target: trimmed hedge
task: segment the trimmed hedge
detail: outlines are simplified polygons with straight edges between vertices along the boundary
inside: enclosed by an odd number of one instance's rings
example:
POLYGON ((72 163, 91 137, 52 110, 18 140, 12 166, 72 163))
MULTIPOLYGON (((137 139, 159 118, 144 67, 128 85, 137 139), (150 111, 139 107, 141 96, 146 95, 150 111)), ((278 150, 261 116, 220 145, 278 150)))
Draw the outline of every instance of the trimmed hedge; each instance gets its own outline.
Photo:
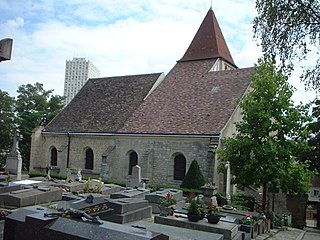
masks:
POLYGON ((205 180, 201 170, 196 160, 193 160, 188 170, 187 174, 186 174, 180 187, 184 189, 193 189, 200 190, 201 186, 202 186, 205 184, 205 180))

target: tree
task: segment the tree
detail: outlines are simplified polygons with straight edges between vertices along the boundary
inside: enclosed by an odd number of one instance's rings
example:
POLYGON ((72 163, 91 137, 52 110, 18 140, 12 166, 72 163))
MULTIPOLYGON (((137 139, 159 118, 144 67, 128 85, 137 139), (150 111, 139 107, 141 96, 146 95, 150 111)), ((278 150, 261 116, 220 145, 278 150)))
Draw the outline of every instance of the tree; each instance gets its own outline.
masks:
MULTIPOLYGON (((256 0, 256 7, 258 15, 254 20, 254 31, 255 37, 260 39, 263 52, 270 56, 278 56, 282 62, 282 66, 287 67, 289 71, 293 69, 294 65, 292 61, 296 59, 300 60, 305 59, 310 51, 310 47, 313 46, 318 49, 320 45, 320 2, 312 0, 256 0)), ((319 53, 317 53, 318 58, 312 67, 305 69, 301 78, 305 83, 308 88, 312 88, 319 91, 320 89, 320 62, 319 53)))
POLYGON ((192 189, 199 190, 201 186, 202 186, 205 184, 205 180, 201 170, 196 160, 193 160, 190 166, 186 175, 183 180, 182 184, 179 186, 182 188, 188 189, 192 189))
POLYGON ((0 164, 2 167, 5 163, 7 153, 10 151, 12 145, 12 141, 11 136, 13 132, 14 127, 14 98, 10 97, 8 93, 0 90, 0 164))
POLYGON ((32 130, 36 127, 42 125, 46 125, 60 112, 63 107, 63 103, 64 97, 56 95, 52 95, 53 90, 44 91, 43 84, 39 83, 35 83, 34 85, 29 84, 20 86, 17 91, 19 95, 17 97, 16 109, 17 115, 17 122, 19 126, 20 132, 23 137, 19 145, 23 161, 24 166, 27 170, 29 168, 32 130))
POLYGON ((308 124, 307 127, 310 131, 311 133, 308 139, 308 145, 310 146, 311 150, 306 152, 302 154, 302 160, 303 160, 310 165, 310 169, 314 171, 318 175, 320 175, 320 100, 318 99, 317 99, 313 101, 314 105, 312 113, 312 118, 313 116, 314 121, 308 124))
POLYGON ((301 194, 308 190, 305 187, 309 178, 309 173, 307 170, 307 166, 297 161, 297 155, 302 151, 306 151, 307 147, 306 139, 308 135, 308 132, 303 125, 310 120, 307 106, 294 106, 292 99, 293 87, 288 84, 287 79, 281 71, 277 71, 274 62, 265 59, 259 61, 254 74, 251 79, 251 90, 242 100, 240 104, 243 118, 240 122, 236 123, 236 127, 238 134, 230 138, 226 138, 224 143, 225 147, 217 150, 220 161, 220 169, 224 168, 225 163, 229 160, 231 168, 231 173, 235 176, 234 183, 240 187, 253 186, 258 187, 263 186, 263 207, 265 210, 266 196, 266 190, 268 186, 279 186, 288 193, 301 194), (287 186, 287 180, 293 177, 297 177, 291 182, 291 186, 287 186), (297 176, 297 168, 300 172, 297 176))

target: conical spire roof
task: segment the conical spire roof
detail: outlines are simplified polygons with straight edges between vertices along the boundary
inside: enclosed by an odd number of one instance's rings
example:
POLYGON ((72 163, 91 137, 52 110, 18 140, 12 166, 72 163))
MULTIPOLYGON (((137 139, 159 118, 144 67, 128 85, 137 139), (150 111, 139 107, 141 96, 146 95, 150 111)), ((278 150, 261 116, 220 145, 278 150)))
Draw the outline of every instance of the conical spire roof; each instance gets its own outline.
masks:
POLYGON ((218 58, 222 58, 226 61, 234 66, 236 66, 231 55, 217 20, 212 9, 210 8, 205 17, 196 34, 189 47, 182 58, 178 61, 181 62, 198 60, 218 58))

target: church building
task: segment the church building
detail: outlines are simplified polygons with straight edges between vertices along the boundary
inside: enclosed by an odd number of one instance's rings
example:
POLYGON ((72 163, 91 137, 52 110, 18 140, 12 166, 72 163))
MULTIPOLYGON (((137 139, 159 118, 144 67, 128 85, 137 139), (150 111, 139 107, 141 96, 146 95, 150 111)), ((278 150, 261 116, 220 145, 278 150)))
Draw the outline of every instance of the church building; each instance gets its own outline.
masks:
POLYGON ((180 184, 193 160, 197 160, 206 180, 215 182, 219 187, 223 186, 223 179, 219 179, 217 171, 218 161, 213 149, 221 144, 225 136, 230 136, 236 132, 235 123, 241 119, 241 112, 239 108, 239 101, 248 90, 253 68, 239 69, 234 62, 216 18, 211 8, 205 17, 186 52, 166 76, 162 73, 147 74, 90 79, 68 105, 46 126, 35 129, 32 135, 32 142, 30 166, 30 171, 42 171, 50 165, 57 172, 65 175, 68 168, 81 169, 83 173, 111 179, 126 180, 132 173, 132 167, 138 164, 141 168, 141 177, 149 178, 151 183, 161 183, 180 184))

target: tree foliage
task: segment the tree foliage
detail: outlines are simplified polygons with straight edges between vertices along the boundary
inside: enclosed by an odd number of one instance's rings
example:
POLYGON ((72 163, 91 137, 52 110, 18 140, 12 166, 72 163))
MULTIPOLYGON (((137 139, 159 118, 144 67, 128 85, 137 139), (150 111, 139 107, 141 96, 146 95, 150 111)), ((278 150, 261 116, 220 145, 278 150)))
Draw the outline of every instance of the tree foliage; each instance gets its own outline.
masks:
POLYGON ((314 103, 313 111, 312 112, 313 122, 309 123, 307 126, 311 133, 308 139, 308 145, 310 146, 311 150, 306 152, 302 154, 302 160, 303 160, 310 165, 310 169, 315 171, 316 175, 320 175, 320 100, 316 99, 313 103, 314 103))
POLYGON ((15 127, 14 124, 14 98, 10 97, 8 93, 0 90, 0 164, 2 167, 5 163, 6 156, 7 154, 10 150, 12 143, 12 141, 11 136, 15 127))
POLYGON ((34 85, 29 84, 20 86, 17 91, 18 94, 16 102, 17 122, 19 126, 20 132, 23 136, 23 138, 20 142, 19 146, 23 161, 24 167, 28 169, 30 160, 31 138, 32 130, 36 127, 42 125, 46 125, 60 112, 63 107, 63 102, 64 98, 60 96, 56 95, 52 95, 53 90, 44 90, 43 84, 39 83, 35 83, 34 85))
MULTIPOLYGON (((288 70, 292 70, 294 66, 292 61, 295 59, 299 60, 306 59, 312 45, 319 50, 320 44, 320 2, 313 0, 256 0, 256 7, 258 15, 254 20, 254 29, 255 37, 261 39, 261 43, 263 52, 270 56, 278 56, 282 62, 282 66, 288 67, 288 70)), ((305 81, 307 87, 320 91, 320 62, 319 53, 316 53, 317 59, 311 67, 305 69, 304 73, 301 77, 303 81, 305 81)))
POLYGON ((186 175, 183 180, 182 184, 179 186, 182 188, 190 189, 194 189, 199 190, 201 186, 202 186, 205 184, 205 180, 201 170, 196 160, 193 160, 190 166, 186 175))
POLYGON ((294 106, 292 99, 293 87, 288 84, 287 79, 281 71, 277 71, 273 61, 266 60, 259 60, 255 73, 251 79, 251 90, 242 100, 240 104, 243 118, 236 126, 238 134, 230 138, 226 138, 224 143, 225 147, 217 150, 220 161, 220 165, 223 168, 226 162, 230 161, 231 172, 235 177, 235 182, 239 187, 253 186, 258 187, 262 186, 266 189, 267 186, 279 186, 288 193, 296 194, 305 193, 310 176, 306 166, 297 162, 297 157, 299 152, 308 150, 306 140, 308 132, 303 125, 310 120, 307 106, 294 106), (289 186, 288 179, 294 179, 289 186))

